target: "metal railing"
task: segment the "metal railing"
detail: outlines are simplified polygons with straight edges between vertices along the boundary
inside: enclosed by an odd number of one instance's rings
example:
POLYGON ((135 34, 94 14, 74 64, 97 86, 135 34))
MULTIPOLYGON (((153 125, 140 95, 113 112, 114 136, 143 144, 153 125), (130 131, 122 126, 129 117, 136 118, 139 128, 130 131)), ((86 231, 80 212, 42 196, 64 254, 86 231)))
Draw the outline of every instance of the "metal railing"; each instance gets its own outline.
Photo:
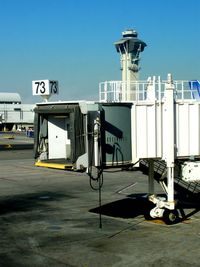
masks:
MULTIPOLYGON (((120 102, 133 101, 156 100, 162 100, 164 96, 165 92, 165 86, 167 81, 163 81, 159 80, 157 82, 154 78, 153 80, 141 81, 136 81, 128 83, 121 81, 107 81, 99 83, 99 102, 120 102)), ((174 82, 175 90, 174 92, 176 100, 194 99, 193 92, 189 85, 189 81, 183 80, 176 80, 174 82)))

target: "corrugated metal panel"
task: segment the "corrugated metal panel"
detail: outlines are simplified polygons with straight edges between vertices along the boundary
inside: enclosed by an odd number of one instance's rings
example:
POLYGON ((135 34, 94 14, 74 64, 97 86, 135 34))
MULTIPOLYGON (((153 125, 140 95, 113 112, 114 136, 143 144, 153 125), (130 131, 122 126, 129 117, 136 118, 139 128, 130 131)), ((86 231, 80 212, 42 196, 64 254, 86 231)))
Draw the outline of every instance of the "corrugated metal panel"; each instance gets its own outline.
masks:
POLYGON ((175 158, 196 156, 200 157, 200 102, 194 101, 175 103, 174 122, 174 127, 166 127, 168 118, 165 115, 166 107, 164 103, 154 103, 150 104, 146 103, 134 106, 132 112, 132 137, 133 159, 150 158, 160 158, 165 159, 168 148, 171 144, 169 142, 169 136, 174 130, 174 148, 175 158))
POLYGON ((177 156, 191 156, 200 155, 200 102, 193 102, 195 103, 176 104, 176 130, 177 150, 177 156))
POLYGON ((133 144, 132 144, 134 149, 135 146, 135 151, 133 151, 133 158, 157 158, 161 157, 161 136, 158 135, 160 131, 160 126, 161 128, 158 110, 158 106, 155 103, 149 104, 144 103, 144 105, 140 104, 135 106, 135 115, 133 115, 132 124, 133 122, 133 135, 134 135, 132 139, 133 144))

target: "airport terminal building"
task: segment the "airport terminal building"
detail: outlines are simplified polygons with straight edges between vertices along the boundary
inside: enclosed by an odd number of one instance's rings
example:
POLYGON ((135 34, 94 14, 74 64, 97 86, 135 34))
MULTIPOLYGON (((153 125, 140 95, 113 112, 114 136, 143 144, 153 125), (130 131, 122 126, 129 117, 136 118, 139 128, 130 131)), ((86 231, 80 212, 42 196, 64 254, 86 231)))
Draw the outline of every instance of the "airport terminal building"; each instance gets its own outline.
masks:
POLYGON ((34 109, 35 105, 33 104, 22 104, 20 95, 17 93, 0 92, 0 130, 14 130, 21 129, 22 126, 26 128, 27 125, 27 127, 33 125, 34 117, 34 109))

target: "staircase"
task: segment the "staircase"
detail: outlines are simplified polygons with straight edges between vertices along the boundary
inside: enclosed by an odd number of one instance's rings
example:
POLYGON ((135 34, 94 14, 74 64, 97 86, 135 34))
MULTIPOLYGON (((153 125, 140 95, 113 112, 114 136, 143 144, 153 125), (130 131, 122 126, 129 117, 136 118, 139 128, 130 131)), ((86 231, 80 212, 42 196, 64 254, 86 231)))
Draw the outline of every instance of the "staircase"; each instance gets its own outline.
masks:
MULTIPOLYGON (((174 181, 174 185, 176 193, 186 193, 198 196, 200 196, 200 182, 187 182, 181 179, 180 169, 180 165, 178 163, 175 168, 174 181)), ((157 182, 160 182, 166 180, 167 176, 167 170, 165 161, 159 160, 155 160, 154 163, 154 177, 157 182)), ((142 171, 148 172, 149 166, 148 160, 141 160, 140 163, 140 167, 142 171)))

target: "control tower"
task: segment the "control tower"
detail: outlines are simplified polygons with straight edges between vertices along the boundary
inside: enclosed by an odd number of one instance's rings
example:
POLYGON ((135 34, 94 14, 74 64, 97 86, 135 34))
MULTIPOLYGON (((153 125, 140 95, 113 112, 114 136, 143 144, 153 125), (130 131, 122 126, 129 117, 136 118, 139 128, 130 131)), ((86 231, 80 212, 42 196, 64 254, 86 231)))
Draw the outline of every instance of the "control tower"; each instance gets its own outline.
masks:
POLYGON ((133 82, 138 80, 139 78, 139 69, 140 53, 143 52, 144 48, 146 47, 146 43, 136 37, 138 37, 137 31, 130 29, 123 32, 122 33, 123 38, 116 42, 114 44, 116 48, 117 52, 119 52, 121 56, 121 66, 122 74, 123 90, 125 90, 127 95, 129 95, 128 99, 130 100, 134 100, 134 86, 132 86, 133 82))

